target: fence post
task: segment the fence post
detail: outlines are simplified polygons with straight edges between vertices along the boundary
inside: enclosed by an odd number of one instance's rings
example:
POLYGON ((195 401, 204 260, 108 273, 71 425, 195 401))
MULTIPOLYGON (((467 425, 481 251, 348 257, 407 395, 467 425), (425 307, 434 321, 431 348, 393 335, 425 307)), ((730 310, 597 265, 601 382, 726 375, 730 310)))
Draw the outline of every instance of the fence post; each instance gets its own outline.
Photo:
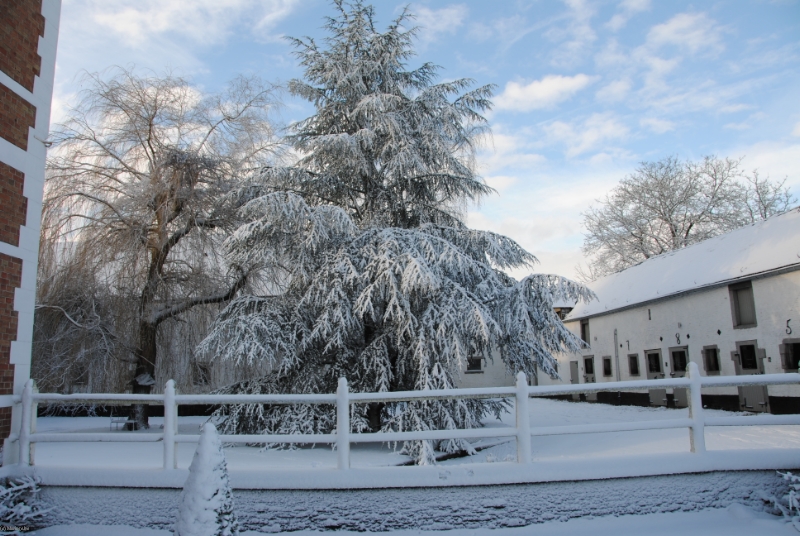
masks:
POLYGON ((339 378, 338 382, 336 407, 337 411, 337 420, 336 445, 338 457, 338 469, 343 470, 349 469, 350 465, 350 442, 349 438, 350 432, 350 408, 348 392, 348 387, 346 378, 339 378))
POLYGON ((23 390, 21 400, 22 407, 21 412, 21 419, 19 439, 19 465, 28 467, 31 463, 31 444, 30 440, 32 419, 31 413, 32 409, 32 399, 34 380, 30 378, 25 384, 23 390))
POLYGON ((177 429, 177 407, 175 403, 175 382, 171 378, 166 384, 164 395, 164 415, 163 452, 164 456, 163 465, 164 470, 171 470, 177 468, 177 464, 175 444, 175 437, 177 429))
MULTIPOLYGON (((39 402, 32 399, 31 402, 31 424, 29 430, 29 434, 34 434, 37 432, 38 416, 38 410, 39 402)), ((31 441, 30 450, 30 465, 34 466, 36 462, 35 458, 36 450, 36 443, 31 441)), ((31 379, 32 383, 31 395, 39 394, 39 390, 35 380, 31 379)))
POLYGON ((516 386, 516 417, 517 439, 517 463, 524 464, 529 464, 531 461, 531 435, 529 411, 529 390, 526 376, 524 372, 520 371, 517 375, 516 386))
POLYGON ((693 422, 690 429, 690 448, 691 452, 701 454, 706 452, 704 429, 704 418, 701 394, 701 377, 698 365, 693 362, 689 362, 689 376, 691 384, 690 388, 689 405, 689 417, 693 422))

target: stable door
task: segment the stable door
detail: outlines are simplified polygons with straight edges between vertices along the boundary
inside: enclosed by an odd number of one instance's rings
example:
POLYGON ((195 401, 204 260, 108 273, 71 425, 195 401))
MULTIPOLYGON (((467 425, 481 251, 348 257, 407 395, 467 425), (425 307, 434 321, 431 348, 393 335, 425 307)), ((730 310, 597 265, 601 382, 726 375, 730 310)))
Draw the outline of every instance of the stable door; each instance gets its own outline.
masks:
MULTIPOLYGON (((647 379, 664 379, 663 370, 661 364, 661 351, 658 350, 645 351, 645 355, 647 367, 647 379)), ((666 389, 649 389, 650 406, 666 406, 667 402, 666 389)))
MULTIPOLYGON (((688 362, 688 347, 678 347, 676 348, 670 348, 671 364, 671 371, 670 376, 674 378, 686 377, 688 362)), ((675 407, 687 407, 688 403, 687 388, 673 388, 675 407)))
MULTIPOLYGON (((584 379, 585 383, 595 383, 596 379, 594 363, 594 359, 593 356, 585 356, 584 359, 584 379)), ((597 393, 586 393, 586 400, 591 401, 597 401, 597 393)))
MULTIPOLYGON (((570 361, 570 380, 571 384, 580 384, 579 369, 579 365, 578 361, 570 361)), ((576 401, 580 399, 580 395, 576 393, 572 395, 572 399, 576 401)))
MULTIPOLYGON (((731 353, 737 375, 753 375, 764 374, 764 368, 765 350, 757 347, 757 341, 737 342, 737 352, 731 353)), ((738 386, 739 396, 739 406, 741 410, 755 412, 769 412, 769 406, 768 391, 766 386, 738 386)))

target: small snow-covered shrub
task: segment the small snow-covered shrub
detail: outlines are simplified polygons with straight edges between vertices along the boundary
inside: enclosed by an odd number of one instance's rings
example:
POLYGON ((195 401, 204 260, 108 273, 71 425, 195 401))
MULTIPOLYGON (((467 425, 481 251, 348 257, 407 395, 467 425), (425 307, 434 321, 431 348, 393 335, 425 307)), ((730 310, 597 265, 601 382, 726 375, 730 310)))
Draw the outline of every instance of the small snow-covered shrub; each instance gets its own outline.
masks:
POLYGON ((190 472, 179 500, 180 508, 174 532, 175 536, 235 536, 239 534, 238 521, 233 508, 233 499, 228 477, 226 461, 217 431, 213 424, 207 422, 203 427, 199 443, 189 470, 190 472))
POLYGON ((796 530, 800 531, 800 476, 791 473, 787 471, 786 473, 778 473, 783 479, 789 483, 788 492, 780 498, 773 498, 772 502, 776 509, 787 521, 791 523, 796 530))
POLYGON ((45 507, 39 497, 40 488, 38 486, 40 480, 27 476, 17 478, 0 480, 0 522, 3 526, 0 530, 0 534, 18 534, 12 527, 35 527, 42 521, 45 515, 50 509, 45 507))

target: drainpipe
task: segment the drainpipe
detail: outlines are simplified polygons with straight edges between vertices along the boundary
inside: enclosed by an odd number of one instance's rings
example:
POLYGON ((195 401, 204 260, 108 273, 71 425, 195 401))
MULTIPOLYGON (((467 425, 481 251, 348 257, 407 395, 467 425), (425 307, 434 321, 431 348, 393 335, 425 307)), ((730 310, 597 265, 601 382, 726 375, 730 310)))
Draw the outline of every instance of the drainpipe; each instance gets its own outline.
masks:
POLYGON ((615 358, 616 376, 616 380, 619 381, 621 380, 620 372, 619 357, 618 347, 619 348, 617 329, 615 327, 614 334, 614 340, 615 358))
MULTIPOLYGON (((617 330, 615 327, 614 334, 614 340, 615 358, 616 376, 616 380, 620 381, 621 377, 620 373, 619 356, 619 347, 617 330)), ((620 405, 621 403, 621 393, 622 392, 618 391, 618 395, 617 404, 620 405)))

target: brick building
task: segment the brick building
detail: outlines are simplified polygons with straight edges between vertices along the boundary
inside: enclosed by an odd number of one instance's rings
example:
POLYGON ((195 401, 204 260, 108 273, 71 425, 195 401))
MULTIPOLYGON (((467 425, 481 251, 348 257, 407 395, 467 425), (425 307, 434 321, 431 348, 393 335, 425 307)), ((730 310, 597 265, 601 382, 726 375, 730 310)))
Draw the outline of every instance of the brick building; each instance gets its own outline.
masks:
MULTIPOLYGON (((31 346, 34 311, 39 237, 47 137, 48 137, 61 0, 0 0, 0 398, 20 392, 30 375, 31 346)), ((19 419, 18 411, 3 407, 0 411, 0 438, 7 439, 13 421, 19 419)), ((4 463, 13 463, 14 449, 5 449, 4 463)))

